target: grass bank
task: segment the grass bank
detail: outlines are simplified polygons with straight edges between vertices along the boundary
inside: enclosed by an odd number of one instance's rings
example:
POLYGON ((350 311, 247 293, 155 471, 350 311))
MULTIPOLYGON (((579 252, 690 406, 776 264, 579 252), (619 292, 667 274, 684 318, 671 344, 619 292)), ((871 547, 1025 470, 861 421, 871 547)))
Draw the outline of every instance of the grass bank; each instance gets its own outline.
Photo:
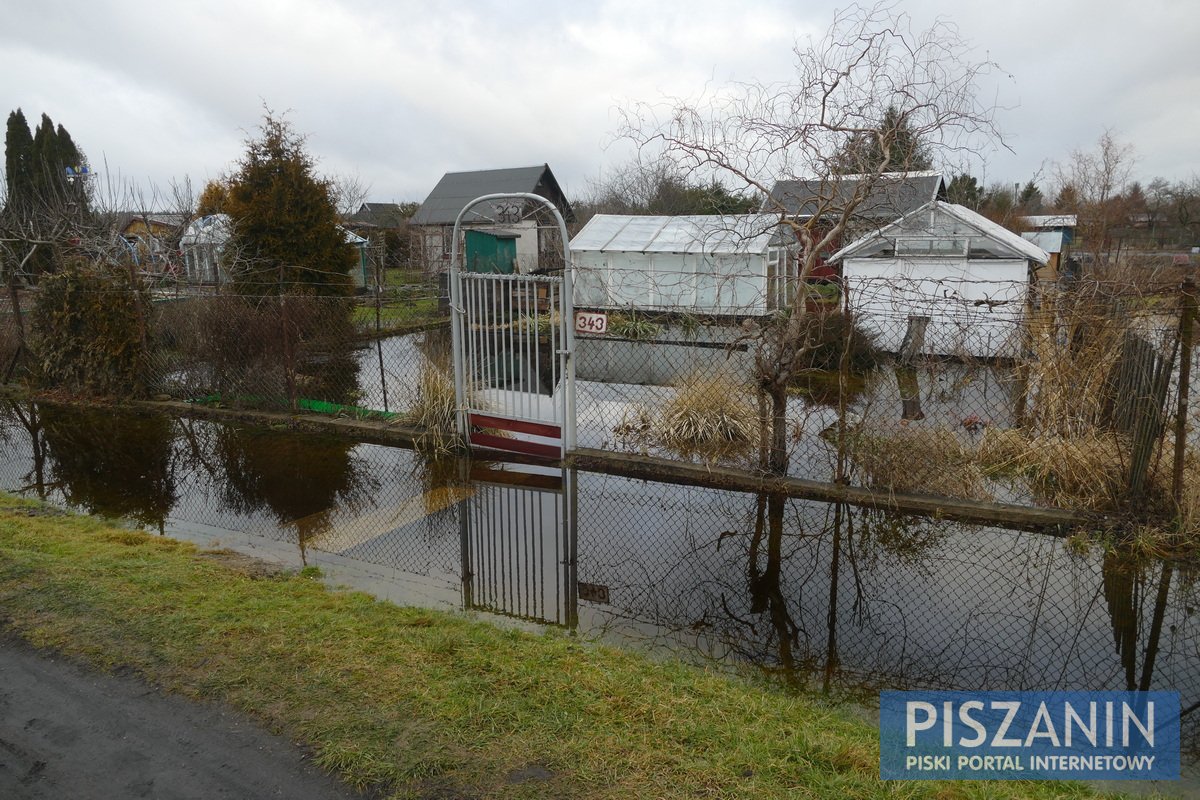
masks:
POLYGON ((570 638, 502 630, 455 615, 398 607, 355 592, 329 591, 314 574, 279 574, 227 554, 199 552, 190 545, 0 497, 0 624, 38 646, 55 648, 106 669, 129 666, 157 684, 192 697, 227 702, 262 719, 271 728, 311 747, 318 762, 353 784, 396 796, 465 797, 728 798, 969 798, 1089 796, 1081 786, 1059 784, 879 782, 876 730, 837 707, 674 663, 657 663, 630 653, 579 644, 570 638))

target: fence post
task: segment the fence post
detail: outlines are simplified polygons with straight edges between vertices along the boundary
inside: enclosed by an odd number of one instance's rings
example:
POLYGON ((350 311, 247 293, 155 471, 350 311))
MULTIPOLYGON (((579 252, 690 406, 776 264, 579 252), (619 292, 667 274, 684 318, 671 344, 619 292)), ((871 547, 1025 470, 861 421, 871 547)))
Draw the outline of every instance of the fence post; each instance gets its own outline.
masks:
POLYGON ((381 309, 383 289, 382 270, 382 254, 375 262, 375 336, 383 404, 385 413, 390 412, 382 349, 381 324, 381 309))
POLYGON ((290 409, 293 413, 298 411, 298 400, 295 376, 295 354, 290 330, 285 281, 284 276, 284 268, 281 263, 278 270, 278 279, 280 322, 286 382, 290 409))
POLYGON ((1185 459, 1187 431, 1188 397, 1190 389, 1190 375, 1196 306, 1196 286, 1193 278, 1189 277, 1182 283, 1179 339, 1180 364, 1175 425, 1175 437, 1172 488, 1172 496, 1178 513, 1182 502, 1183 478, 1185 459))

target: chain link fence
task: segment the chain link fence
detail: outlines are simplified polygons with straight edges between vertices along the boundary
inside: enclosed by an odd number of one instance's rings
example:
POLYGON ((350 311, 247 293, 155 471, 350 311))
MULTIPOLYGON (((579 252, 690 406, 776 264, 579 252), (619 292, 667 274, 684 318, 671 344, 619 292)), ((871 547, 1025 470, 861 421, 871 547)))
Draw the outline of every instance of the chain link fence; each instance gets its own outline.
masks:
MULTIPOLYGON (((329 557, 365 565, 407 588, 406 601, 470 609, 578 629, 584 635, 727 665, 753 665, 792 686, 938 687, 967 689, 1168 688, 1180 691, 1185 709, 1200 700, 1196 570, 1146 557, 1134 548, 1082 547, 1063 539, 788 498, 655 483, 593 473, 571 474, 426 456, 420 452, 233 424, 10 401, 0 411, 0 487, 165 531, 207 531, 231 546, 261 538, 291 548, 297 562, 322 564, 329 557)), ((1193 713, 1185 725, 1192 751, 1200 745, 1193 713)))
MULTIPOLYGON (((913 494, 1123 515, 1180 516, 1185 537, 1194 537, 1193 509, 1200 507, 1200 471, 1193 447, 1193 391, 1181 364, 1194 359, 1190 319, 1195 302, 1175 275, 1068 278, 1023 286, 896 276, 773 290, 809 293, 803 307, 724 316, 608 309, 607 333, 577 335, 575 354, 577 428, 580 447, 757 471, 763 469, 832 484, 866 487, 887 495, 913 494)), ((150 293, 142 307, 148 355, 145 393, 153 397, 233 407, 312 412, 389 420, 414 426, 453 425, 454 402, 447 304, 434 280, 393 270, 365 297, 335 298, 283 293, 249 296, 203 290, 150 293)), ((0 358, 9 380, 39 385, 38 339, 52 334, 29 321, 38 295, 33 290, 0 312, 0 358)))
POLYGON ((1188 427, 1179 429, 1180 399, 1188 401, 1194 390, 1182 384, 1180 365, 1193 348, 1184 312, 1192 303, 1178 282, 1088 279, 1040 285, 1016 296, 1012 286, 967 288, 954 282, 888 277, 849 285, 837 305, 812 304, 799 319, 782 313, 724 321, 678 314, 638 315, 612 311, 608 336, 579 336, 577 351, 579 438, 584 446, 751 469, 782 462, 793 476, 875 489, 886 494, 906 493, 1117 514, 1157 511, 1172 517, 1176 504, 1188 507, 1200 487, 1188 427))

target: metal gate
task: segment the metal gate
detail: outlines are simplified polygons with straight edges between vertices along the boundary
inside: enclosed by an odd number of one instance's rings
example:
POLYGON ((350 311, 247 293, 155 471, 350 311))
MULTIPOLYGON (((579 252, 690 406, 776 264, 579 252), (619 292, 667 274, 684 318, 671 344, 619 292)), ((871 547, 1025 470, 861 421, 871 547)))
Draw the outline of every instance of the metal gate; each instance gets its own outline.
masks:
POLYGON ((572 277, 566 224, 555 206, 543 197, 532 193, 488 194, 471 201, 460 212, 454 225, 450 277, 453 357, 459 432, 472 448, 507 451, 554 459, 562 458, 575 444, 574 349, 574 318, 572 296, 572 277), (515 200, 537 203, 549 209, 556 219, 563 245, 563 267, 560 274, 509 274, 465 271, 458 243, 463 219, 477 206, 515 200))

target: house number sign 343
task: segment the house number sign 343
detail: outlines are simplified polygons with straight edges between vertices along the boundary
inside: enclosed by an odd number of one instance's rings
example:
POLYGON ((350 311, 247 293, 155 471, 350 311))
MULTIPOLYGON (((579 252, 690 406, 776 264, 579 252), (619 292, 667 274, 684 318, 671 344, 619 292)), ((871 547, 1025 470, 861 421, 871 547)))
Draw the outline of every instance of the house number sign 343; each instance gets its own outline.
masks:
POLYGON ((580 311, 575 313, 575 329, 576 333, 587 334, 605 334, 607 331, 608 319, 606 313, 586 312, 580 311))

